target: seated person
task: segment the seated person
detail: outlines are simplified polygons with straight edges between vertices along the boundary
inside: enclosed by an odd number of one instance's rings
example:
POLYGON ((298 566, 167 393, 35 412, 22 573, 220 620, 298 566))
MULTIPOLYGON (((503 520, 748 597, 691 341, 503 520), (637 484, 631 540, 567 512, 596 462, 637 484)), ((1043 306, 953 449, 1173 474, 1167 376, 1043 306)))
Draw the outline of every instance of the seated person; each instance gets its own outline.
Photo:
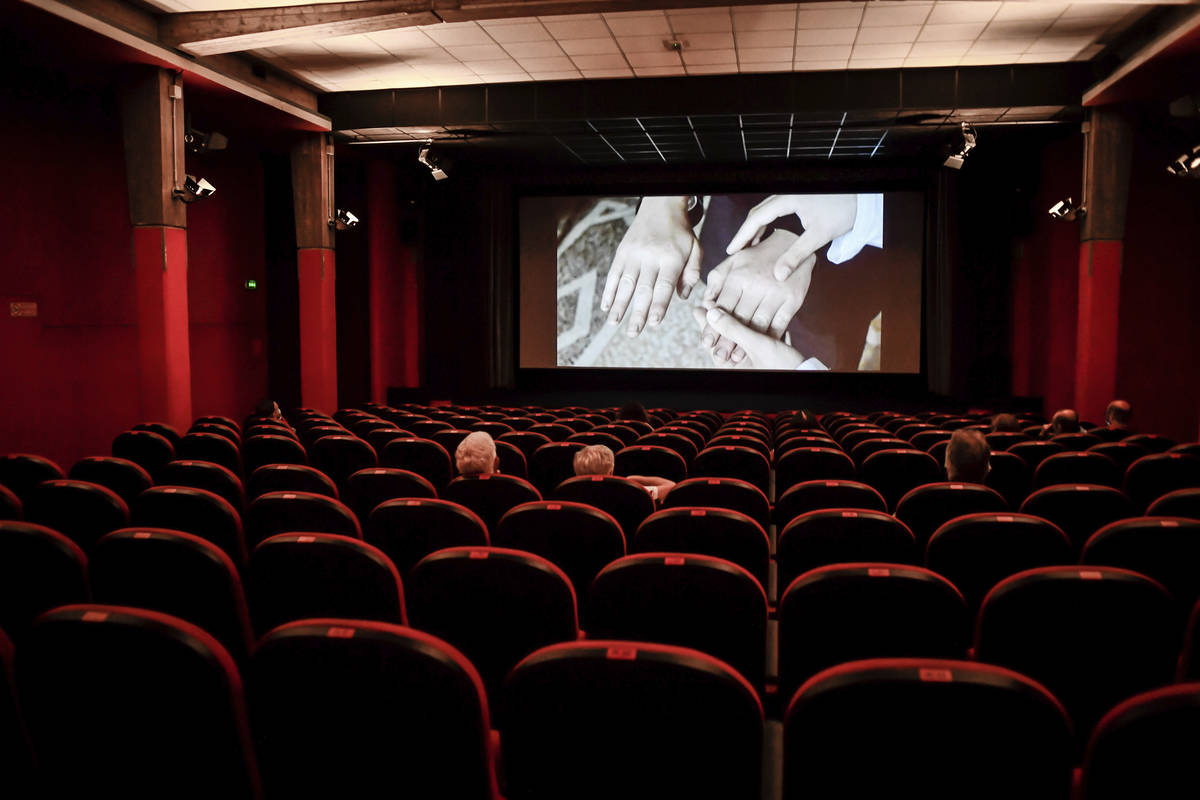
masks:
POLYGON ((1105 424, 1108 429, 1131 433, 1132 409, 1129 402, 1121 399, 1115 399, 1106 407, 1105 418, 1105 424))
POLYGON ((1049 438, 1064 433, 1076 433, 1081 431, 1077 412, 1073 409, 1061 409, 1054 414, 1050 422, 1043 428, 1041 438, 1049 438))
POLYGON ((946 449, 945 466, 950 481, 977 483, 982 484, 990 469, 990 448, 982 432, 974 429, 960 429, 953 432, 946 449))
MULTIPOLYGON (((604 445, 590 445, 584 447, 575 454, 573 461, 575 475, 612 475, 614 471, 615 457, 612 450, 604 445)), ((644 487, 657 503, 661 503, 675 483, 667 479, 650 476, 631 475, 626 477, 644 487)))
POLYGON ((994 416, 991 421, 991 432, 1015 432, 1020 433, 1023 429, 1018 419, 1015 415, 1008 413, 1001 413, 994 416))
POLYGON ((494 440, 487 432, 477 431, 471 433, 460 442, 455 452, 455 461, 458 472, 462 475, 473 475, 499 472, 499 458, 497 454, 494 440))
POLYGON ((618 423, 623 420, 631 420, 649 423, 649 416, 643 405, 635 401, 623 405, 618 413, 618 423))

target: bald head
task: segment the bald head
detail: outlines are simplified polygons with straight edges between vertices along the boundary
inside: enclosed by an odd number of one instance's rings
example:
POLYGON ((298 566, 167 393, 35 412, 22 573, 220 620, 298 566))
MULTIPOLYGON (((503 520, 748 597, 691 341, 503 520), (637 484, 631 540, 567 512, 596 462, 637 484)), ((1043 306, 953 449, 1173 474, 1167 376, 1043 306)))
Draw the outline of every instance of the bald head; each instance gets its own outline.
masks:
POLYGON ((945 463, 946 470, 950 480, 982 484, 990 468, 990 448, 982 432, 974 429, 959 429, 953 433, 947 445, 945 463))
POLYGON ((476 430, 464 438, 455 451, 455 461, 459 474, 468 475, 497 472, 499 468, 499 462, 494 441, 488 433, 476 430))
POLYGON ((1073 409, 1061 409, 1054 414, 1051 421, 1051 433, 1055 435, 1065 433, 1075 433, 1080 431, 1079 421, 1077 412, 1073 409))
POLYGON ((1008 413, 1002 413, 994 416, 991 422, 991 428, 992 432, 1020 432, 1022 428, 1018 419, 1015 415, 1008 413))
POLYGON ((576 452, 573 461, 575 475, 613 475, 615 458, 612 450, 604 445, 589 445, 576 452))
POLYGON ((1121 399, 1114 399, 1107 407, 1105 417, 1107 426, 1111 428, 1126 428, 1131 424, 1132 418, 1132 409, 1129 402, 1121 399))

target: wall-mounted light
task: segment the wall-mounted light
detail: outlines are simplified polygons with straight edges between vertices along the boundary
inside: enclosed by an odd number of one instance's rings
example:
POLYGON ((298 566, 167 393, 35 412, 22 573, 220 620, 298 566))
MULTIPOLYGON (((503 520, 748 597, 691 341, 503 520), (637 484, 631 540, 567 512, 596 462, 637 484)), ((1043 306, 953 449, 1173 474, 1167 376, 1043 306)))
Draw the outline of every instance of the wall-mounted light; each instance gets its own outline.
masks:
POLYGON ((1082 206, 1076 206, 1073 201, 1073 198, 1069 197, 1052 206, 1048 211, 1049 215, 1054 219, 1059 219, 1067 221, 1071 221, 1082 218, 1086 215, 1086 208, 1082 206))
POLYGON ((349 211, 344 209, 337 209, 333 218, 329 220, 329 225, 339 231, 352 229, 358 225, 359 221, 358 217, 349 211))
POLYGON ((955 152, 949 155, 944 162, 944 166, 954 169, 961 169, 969 152, 976 146, 976 133, 973 127, 967 121, 961 121, 961 130, 963 139, 961 147, 955 152))
POLYGON ((174 189, 173 195, 185 203, 190 203, 200 199, 208 197, 215 193, 215 186, 203 178, 198 178, 190 174, 185 176, 182 188, 174 189))
POLYGON ((1196 145, 1191 150, 1180 155, 1166 167, 1167 171, 1171 174, 1180 177, 1200 177, 1200 145, 1196 145))
POLYGON ((434 179, 439 181, 445 179, 449 176, 439 165, 439 161, 435 155, 431 153, 431 148, 427 145, 419 149, 418 161, 429 169, 434 179))

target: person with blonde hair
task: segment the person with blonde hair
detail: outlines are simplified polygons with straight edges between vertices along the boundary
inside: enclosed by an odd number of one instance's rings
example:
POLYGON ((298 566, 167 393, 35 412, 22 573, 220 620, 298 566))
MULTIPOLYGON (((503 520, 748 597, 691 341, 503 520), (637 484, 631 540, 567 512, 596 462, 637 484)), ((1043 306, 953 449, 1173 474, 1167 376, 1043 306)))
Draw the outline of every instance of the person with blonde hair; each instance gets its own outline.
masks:
POLYGON ((462 475, 469 475, 499 472, 499 461, 494 440, 487 432, 477 431, 471 433, 460 442, 455 452, 455 461, 458 472, 462 475))
MULTIPOLYGON (((573 458, 573 465, 576 475, 612 475, 615 467, 615 457, 611 449, 604 445, 589 445, 578 451, 573 458)), ((637 483, 647 490, 655 501, 661 503, 675 483, 667 479, 651 476, 630 475, 626 478, 637 483)))

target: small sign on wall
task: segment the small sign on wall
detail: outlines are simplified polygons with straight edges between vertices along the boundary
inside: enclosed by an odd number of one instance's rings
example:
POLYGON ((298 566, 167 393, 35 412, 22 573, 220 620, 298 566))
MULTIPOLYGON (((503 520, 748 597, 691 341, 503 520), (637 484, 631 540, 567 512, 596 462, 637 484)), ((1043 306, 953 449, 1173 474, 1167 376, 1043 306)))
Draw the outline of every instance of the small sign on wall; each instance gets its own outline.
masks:
POLYGON ((26 301, 9 303, 10 316, 15 318, 28 317, 38 317, 38 306, 36 302, 26 301))

